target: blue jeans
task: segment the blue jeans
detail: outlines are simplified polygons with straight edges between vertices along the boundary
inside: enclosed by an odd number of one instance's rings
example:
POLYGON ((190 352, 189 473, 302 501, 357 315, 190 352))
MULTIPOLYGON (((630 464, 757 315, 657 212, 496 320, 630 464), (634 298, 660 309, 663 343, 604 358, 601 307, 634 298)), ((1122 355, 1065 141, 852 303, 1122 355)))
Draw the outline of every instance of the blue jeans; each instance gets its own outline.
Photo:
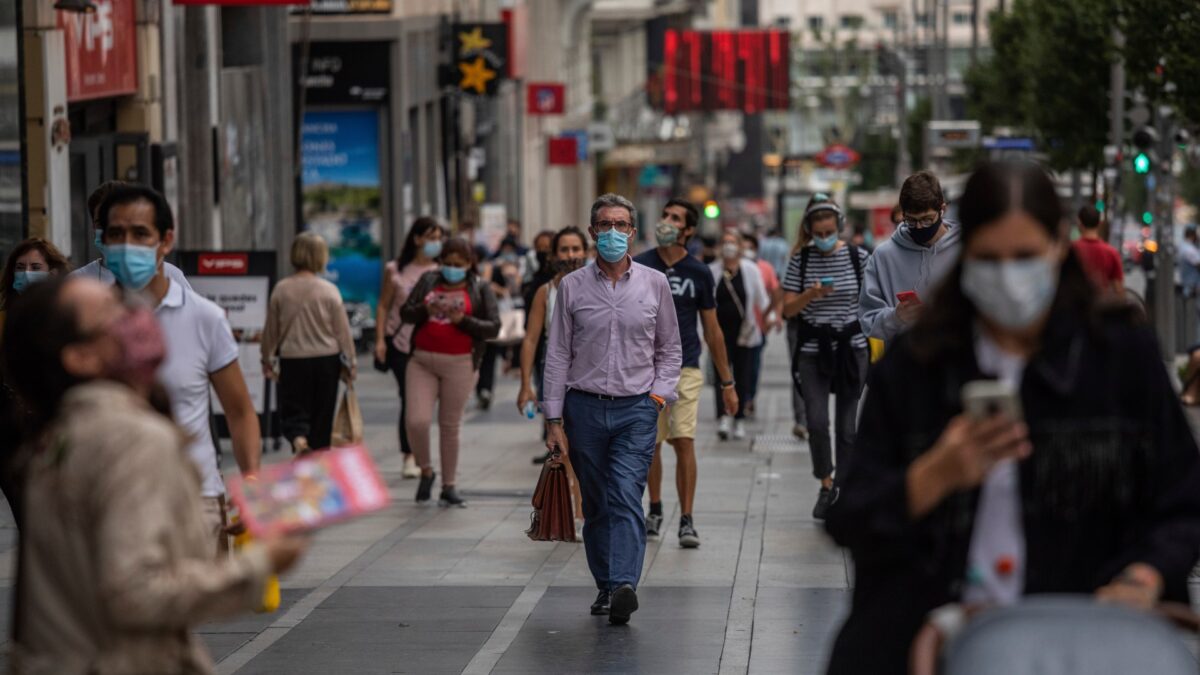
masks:
POLYGON ((601 400, 584 393, 569 391, 565 399, 563 415, 570 456, 582 494, 584 523, 583 538, 589 567, 599 590, 612 590, 624 584, 638 586, 645 553, 645 517, 642 507, 642 497, 654 452, 657 428, 658 406, 646 394, 611 400, 601 400))

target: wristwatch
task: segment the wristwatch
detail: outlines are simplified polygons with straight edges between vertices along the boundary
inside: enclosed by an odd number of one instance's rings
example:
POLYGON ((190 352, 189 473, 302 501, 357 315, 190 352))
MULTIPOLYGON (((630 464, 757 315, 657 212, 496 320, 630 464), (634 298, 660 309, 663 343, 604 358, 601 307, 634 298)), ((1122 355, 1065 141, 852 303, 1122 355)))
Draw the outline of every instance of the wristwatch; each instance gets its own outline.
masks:
POLYGON ((647 395, 657 406, 661 412, 666 406, 666 401, 661 397, 652 393, 647 395))
POLYGON ((564 420, 560 417, 555 418, 548 418, 544 421, 549 424, 553 424, 562 425, 564 420))
POLYGON ((735 381, 731 379, 732 380, 721 382, 720 385, 722 389, 729 389, 735 387, 735 381))

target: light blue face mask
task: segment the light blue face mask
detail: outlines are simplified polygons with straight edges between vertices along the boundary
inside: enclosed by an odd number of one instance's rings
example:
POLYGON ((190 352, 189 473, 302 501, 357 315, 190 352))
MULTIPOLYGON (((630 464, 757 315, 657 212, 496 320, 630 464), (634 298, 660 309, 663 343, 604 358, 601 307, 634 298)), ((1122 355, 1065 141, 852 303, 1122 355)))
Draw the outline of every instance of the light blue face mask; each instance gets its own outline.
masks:
POLYGON ((813 240, 815 246, 820 252, 827 253, 834 250, 838 242, 838 238, 837 234, 833 234, 826 237, 814 237, 813 240))
POLYGON ((599 234, 596 240, 598 253, 604 260, 610 263, 615 263, 624 258, 628 250, 628 242, 630 237, 614 229, 599 234))
POLYGON ((103 230, 97 229, 95 232, 94 243, 95 247, 99 250, 103 252, 104 248, 103 235, 103 230))
POLYGON ((49 276, 49 272, 45 270, 36 271, 34 270, 16 271, 14 275, 13 289, 18 293, 22 293, 31 285, 45 280, 49 276))
POLYGON ((120 244, 104 247, 104 264, 113 274, 119 284, 124 288, 132 290, 140 290, 146 287, 156 274, 158 268, 157 249, 153 247, 128 244, 120 244))
POLYGON ((428 241, 423 244, 422 251, 426 258, 435 259, 441 254, 443 243, 439 240, 434 241, 428 241))
POLYGON ((467 273, 467 269, 466 268, 443 265, 440 270, 442 276, 445 281, 451 284, 456 284, 465 280, 467 273))

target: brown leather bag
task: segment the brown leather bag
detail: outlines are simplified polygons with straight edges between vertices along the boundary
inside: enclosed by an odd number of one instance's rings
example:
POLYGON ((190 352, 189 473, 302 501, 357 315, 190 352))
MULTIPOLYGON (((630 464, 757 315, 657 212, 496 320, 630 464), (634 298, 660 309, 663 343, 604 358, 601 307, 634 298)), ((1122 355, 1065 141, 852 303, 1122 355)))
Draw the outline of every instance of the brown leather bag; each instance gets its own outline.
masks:
POLYGON ((561 461, 561 453, 556 450, 550 459, 544 464, 531 501, 534 510, 531 516, 531 526, 525 531, 530 539, 536 541, 559 541, 572 542, 576 541, 575 526, 572 497, 565 465, 561 461))

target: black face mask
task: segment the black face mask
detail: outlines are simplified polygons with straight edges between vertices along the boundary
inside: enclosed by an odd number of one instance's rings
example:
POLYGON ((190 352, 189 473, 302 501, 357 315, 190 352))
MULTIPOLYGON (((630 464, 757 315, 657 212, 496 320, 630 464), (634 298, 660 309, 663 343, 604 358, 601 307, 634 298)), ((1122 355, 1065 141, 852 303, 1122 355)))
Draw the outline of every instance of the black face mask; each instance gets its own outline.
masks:
POLYGON ((550 262, 550 255, 548 251, 545 252, 539 251, 536 254, 536 258, 538 265, 538 269, 546 269, 550 262))
POLYGON ((714 253, 707 252, 702 255, 702 261, 706 264, 710 264, 714 262, 718 256, 714 253))
POLYGON ((940 231, 943 221, 940 215, 938 220, 930 226, 922 228, 914 228, 910 226, 906 226, 909 235, 917 245, 926 245, 940 231))

